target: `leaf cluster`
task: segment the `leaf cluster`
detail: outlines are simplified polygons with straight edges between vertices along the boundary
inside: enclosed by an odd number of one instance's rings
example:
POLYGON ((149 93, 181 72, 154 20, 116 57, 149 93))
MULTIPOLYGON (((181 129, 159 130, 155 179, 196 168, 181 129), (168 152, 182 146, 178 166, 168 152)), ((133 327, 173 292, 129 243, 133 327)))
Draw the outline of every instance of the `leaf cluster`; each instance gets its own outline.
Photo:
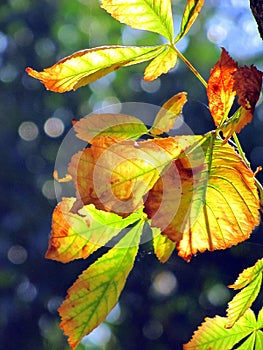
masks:
MULTIPOLYGON (((144 72, 144 80, 152 81, 175 66, 179 58, 189 67, 206 88, 208 99, 208 106, 216 128, 204 135, 186 135, 171 137, 162 137, 172 129, 176 119, 181 118, 183 107, 187 100, 186 91, 171 97, 162 107, 156 116, 152 127, 147 127, 138 117, 122 114, 95 114, 74 123, 75 135, 88 143, 89 147, 74 154, 68 166, 68 174, 61 180, 55 172, 55 178, 60 182, 73 181, 77 196, 63 199, 54 210, 52 220, 52 230, 46 257, 65 263, 80 258, 85 259, 101 247, 108 246, 109 250, 83 272, 69 290, 66 298, 58 310, 62 319, 61 325, 72 349, 76 348, 82 338, 102 322, 117 302, 126 280, 133 267, 145 225, 151 226, 154 252, 160 262, 166 262, 175 249, 188 262, 195 253, 225 249, 248 239, 253 230, 259 223, 260 195, 261 188, 245 157, 236 135, 246 124, 251 122, 262 84, 262 73, 254 66, 239 67, 225 49, 212 69, 207 83, 177 48, 176 44, 187 34, 204 4, 203 0, 187 0, 179 33, 174 35, 172 10, 170 0, 138 0, 134 1, 112 0, 102 0, 101 6, 115 19, 134 28, 151 31, 163 36, 168 43, 156 46, 107 46, 91 48, 74 53, 41 72, 27 68, 28 74, 44 83, 47 89, 60 93, 77 89, 123 67, 150 61, 144 72), (240 106, 234 113, 230 114, 236 95, 240 106)), ((262 312, 259 313, 257 322, 250 307, 260 290, 262 275, 262 260, 254 266, 242 272, 232 288, 242 290, 229 304, 226 318, 207 319, 184 349, 229 349, 247 337, 239 349, 245 349, 249 345, 258 349, 262 341, 262 312)))

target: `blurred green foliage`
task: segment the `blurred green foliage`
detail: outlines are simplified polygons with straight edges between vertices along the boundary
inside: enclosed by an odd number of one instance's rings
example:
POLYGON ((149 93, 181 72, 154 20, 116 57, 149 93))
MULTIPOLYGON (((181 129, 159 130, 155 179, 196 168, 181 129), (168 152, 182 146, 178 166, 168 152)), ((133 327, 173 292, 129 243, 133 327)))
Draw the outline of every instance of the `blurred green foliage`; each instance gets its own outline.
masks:
MULTIPOLYGON (((69 129, 73 118, 80 118, 103 106, 120 102, 144 102, 160 105, 178 91, 187 91, 189 101, 184 110, 185 120, 195 133, 202 133, 214 127, 207 106, 207 100, 204 89, 198 81, 181 62, 172 72, 151 83, 142 82, 142 65, 122 69, 101 80, 79 90, 61 95, 46 91, 40 83, 26 75, 25 70, 27 66, 40 70, 55 63, 59 59, 77 50, 108 44, 157 44, 162 39, 157 35, 128 28, 114 20, 100 8, 97 0, 2 0, 0 6, 0 142, 1 192, 0 211, 1 215, 0 240, 0 349, 41 350, 69 349, 59 327, 59 320, 56 310, 75 278, 97 255, 86 261, 77 261, 64 265, 44 259, 50 228, 51 214, 56 202, 52 179, 54 164, 60 144, 69 129)), ((189 265, 174 255, 166 265, 160 265, 147 244, 141 247, 140 253, 117 308, 111 316, 92 336, 86 338, 78 349, 133 350, 139 348, 155 350, 181 349, 182 343, 188 341, 193 331, 205 316, 224 315, 226 304, 232 295, 225 286, 233 282, 240 271, 262 257, 262 227, 258 227, 249 241, 223 252, 206 253, 196 256, 189 265)), ((258 68, 263 68, 263 46, 246 1, 210 1, 206 2, 205 7, 187 37, 179 46, 186 56, 207 80, 211 68, 220 55, 220 46, 225 46, 232 56, 242 64, 257 64, 258 68)), ((254 169, 263 163, 263 103, 258 106, 253 122, 241 132, 241 141, 254 169)), ((180 18, 185 1, 173 1, 176 24, 180 18)))

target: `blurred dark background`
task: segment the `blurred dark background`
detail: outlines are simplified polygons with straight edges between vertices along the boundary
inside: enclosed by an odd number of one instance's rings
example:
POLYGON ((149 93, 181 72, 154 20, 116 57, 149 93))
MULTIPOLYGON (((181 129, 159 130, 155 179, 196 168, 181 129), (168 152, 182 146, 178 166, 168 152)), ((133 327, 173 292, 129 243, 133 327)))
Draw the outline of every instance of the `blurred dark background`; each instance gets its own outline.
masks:
MULTIPOLYGON (((66 340, 58 327, 59 319, 56 309, 66 295, 66 291, 80 273, 92 260, 73 262, 65 265, 44 259, 50 230, 52 210, 56 204, 52 174, 59 146, 70 128, 72 119, 84 116, 101 107, 121 102, 145 102, 160 105, 177 92, 187 91, 189 101, 184 110, 184 119, 195 133, 203 133, 214 127, 207 106, 205 91, 201 84, 181 62, 168 74, 149 84, 142 80, 143 65, 126 68, 112 74, 75 92, 56 94, 45 90, 42 84, 26 75, 25 70, 27 66, 40 70, 53 64, 59 59, 81 49, 108 44, 158 44, 161 40, 157 35, 131 29, 120 24, 99 8, 99 2, 95 0, 0 0, 0 186, 1 191, 0 212, 1 217, 0 238, 0 349, 11 350, 53 350, 68 349, 66 340)), ((187 263, 174 254, 167 264, 160 265, 148 245, 142 247, 119 303, 104 323, 82 342, 78 349, 134 350, 138 348, 148 350, 172 350, 181 349, 183 343, 189 340, 193 332, 206 316, 225 315, 226 304, 233 295, 226 286, 234 281, 241 270, 255 263, 257 259, 262 258, 263 243, 262 226, 256 229, 248 241, 225 251, 200 254, 187 263)), ((247 1, 225 1, 209 0, 189 34, 178 46, 206 79, 212 67, 220 55, 220 47, 224 46, 240 64, 255 64, 259 69, 263 70, 263 46, 247 1)), ((242 131, 240 139, 253 168, 263 164, 263 105, 261 100, 258 105, 253 122, 242 131)), ((173 1, 174 19, 178 26, 185 1, 173 1)), ((255 310, 261 307, 263 300, 261 295, 255 305, 255 310)), ((262 183, 263 177, 261 172, 258 177, 262 183)))

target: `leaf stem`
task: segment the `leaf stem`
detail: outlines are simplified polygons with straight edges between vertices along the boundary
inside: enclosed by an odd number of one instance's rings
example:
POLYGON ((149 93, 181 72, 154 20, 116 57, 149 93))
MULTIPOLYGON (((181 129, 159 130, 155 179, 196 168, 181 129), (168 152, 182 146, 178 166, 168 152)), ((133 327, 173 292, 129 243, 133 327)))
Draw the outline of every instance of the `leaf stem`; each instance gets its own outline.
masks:
POLYGON ((186 65, 194 74, 199 80, 203 85, 206 89, 207 87, 207 82, 205 80, 192 64, 188 61, 186 57, 173 45, 174 46, 172 46, 175 51, 180 58, 186 65))

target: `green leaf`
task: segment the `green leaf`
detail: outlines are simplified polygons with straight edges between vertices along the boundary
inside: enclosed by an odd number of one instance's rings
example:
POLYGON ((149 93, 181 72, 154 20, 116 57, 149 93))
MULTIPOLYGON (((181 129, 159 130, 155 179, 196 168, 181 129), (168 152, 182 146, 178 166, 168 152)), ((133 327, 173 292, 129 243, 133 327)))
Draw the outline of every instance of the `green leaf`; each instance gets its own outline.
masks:
POLYGON ((93 114, 84 118, 82 118, 74 124, 74 128, 77 133, 77 137, 81 139, 90 143, 96 138, 103 136, 109 136, 119 140, 132 139, 137 139, 142 135, 148 132, 148 130, 144 123, 139 119, 135 117, 129 115, 121 114, 108 114, 93 114))
POLYGON ((181 23, 181 29, 174 42, 178 42, 182 37, 186 35, 186 34, 189 30, 199 14, 203 5, 204 5, 204 0, 187 0, 186 6, 184 12, 181 23))
POLYGON ((31 76, 41 81, 45 86, 49 90, 60 93, 72 90, 75 90, 82 86, 86 85, 122 67, 137 64, 152 59, 161 53, 165 49, 166 45, 159 46, 138 47, 134 46, 105 46, 79 51, 69 56, 64 58, 51 67, 45 69, 41 73, 29 68, 26 69, 27 73, 31 76))
POLYGON ((240 292, 229 302, 227 311, 228 323, 227 327, 232 327, 234 324, 245 312, 252 304, 258 295, 261 287, 262 279, 263 259, 259 259, 255 265, 246 269, 240 274, 238 278, 234 284, 229 286, 231 288, 236 289, 234 290, 243 288, 241 292, 240 292))
POLYGON ((101 7, 105 9, 114 18, 121 22, 134 28, 139 29, 155 32, 166 37, 171 43, 173 40, 173 25, 171 5, 171 0, 135 0, 131 1, 119 0, 102 0, 101 3, 102 3, 101 7))
POLYGON ((164 263, 169 259, 173 252, 176 244, 173 242, 166 236, 160 233, 160 229, 154 228, 152 228, 154 239, 153 237, 153 242, 154 252, 156 256, 160 262, 164 263))
MULTIPOLYGON (((235 323, 233 327, 229 329, 225 327, 227 322, 227 318, 218 316, 215 316, 215 318, 206 318, 204 322, 195 332, 190 342, 186 344, 184 344, 183 349, 186 350, 206 350, 210 349, 215 350, 223 350, 232 349, 234 345, 238 343, 245 338, 251 334, 253 339, 253 334, 257 325, 253 311, 249 308, 244 315, 235 323)), ((245 348, 248 349, 254 349, 252 348, 245 348)))
POLYGON ((136 212, 123 219, 123 218, 113 213, 103 211, 96 209, 94 205, 86 205, 77 213, 72 213, 71 210, 76 198, 63 198, 62 202, 58 204, 53 213, 52 220, 52 229, 48 249, 45 256, 46 258, 66 263, 73 260, 81 258, 85 259, 86 258, 95 251, 105 245, 111 239, 115 236, 124 228, 139 220, 143 214, 136 212))
POLYGON ((70 287, 66 298, 60 307, 59 312, 62 319, 60 326, 68 337, 68 341, 72 349, 75 349, 78 344, 83 337, 88 334, 104 320, 108 314, 116 304, 130 272, 133 267, 135 258, 137 253, 144 221, 141 220, 121 239, 119 243, 100 258, 79 276, 75 283, 70 287))

